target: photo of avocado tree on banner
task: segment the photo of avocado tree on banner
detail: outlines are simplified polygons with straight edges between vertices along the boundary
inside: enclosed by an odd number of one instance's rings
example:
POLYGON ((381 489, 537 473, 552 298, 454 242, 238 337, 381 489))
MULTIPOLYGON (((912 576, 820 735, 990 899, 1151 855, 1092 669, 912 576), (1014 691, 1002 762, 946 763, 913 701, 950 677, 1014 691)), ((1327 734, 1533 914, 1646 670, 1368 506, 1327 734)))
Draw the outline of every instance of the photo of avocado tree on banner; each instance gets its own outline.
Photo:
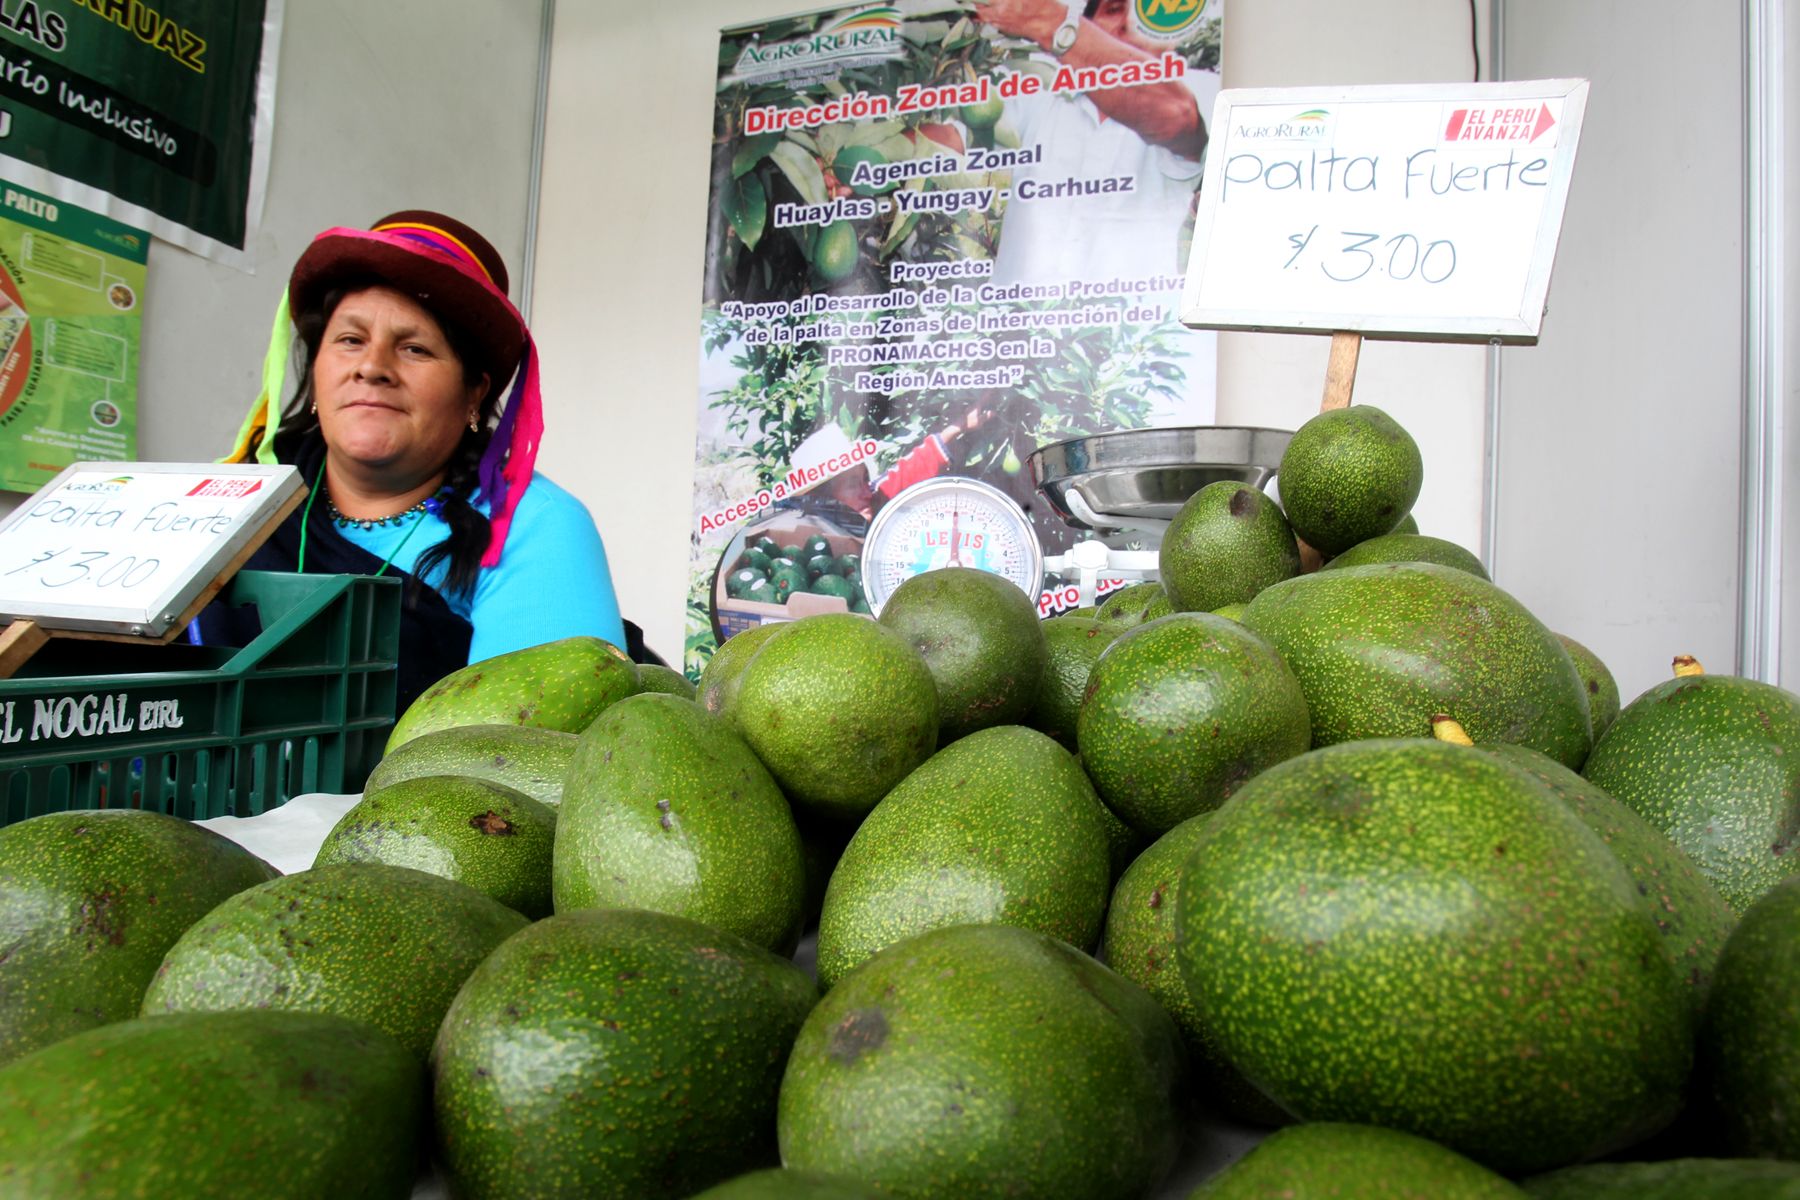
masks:
POLYGON ((1185 328, 1176 319, 1220 63, 1221 0, 904 0, 899 4, 842 8, 729 29, 721 36, 705 276, 687 668, 696 674, 720 640, 757 624, 830 611, 866 611, 859 557, 871 518, 906 486, 940 475, 978 478, 1005 491, 1026 510, 1047 554, 1079 539, 1037 496, 1024 461, 1040 445, 1111 430, 1210 423, 1214 413, 1215 335, 1185 328))

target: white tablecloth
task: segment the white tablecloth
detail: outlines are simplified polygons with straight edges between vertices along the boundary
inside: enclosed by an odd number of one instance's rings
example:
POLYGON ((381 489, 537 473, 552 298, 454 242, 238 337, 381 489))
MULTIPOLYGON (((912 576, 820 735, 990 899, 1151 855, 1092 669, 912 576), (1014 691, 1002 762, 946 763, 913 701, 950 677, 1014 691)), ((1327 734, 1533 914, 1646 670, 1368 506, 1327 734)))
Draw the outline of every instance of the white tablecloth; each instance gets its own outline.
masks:
MULTIPOLYGON (((342 816, 361 799, 360 794, 340 795, 318 793, 300 796, 262 815, 249 818, 222 817, 195 822, 233 840, 286 874, 309 869, 325 837, 342 816)), ((1155 1194, 1155 1200, 1184 1200, 1199 1183, 1248 1152, 1267 1132, 1253 1127, 1211 1122, 1193 1132, 1176 1167, 1155 1194)), ((446 1200, 448 1193, 442 1179, 430 1173, 417 1184, 411 1200, 446 1200)), ((815 937, 808 933, 797 952, 794 960, 811 974, 815 968, 815 937)))

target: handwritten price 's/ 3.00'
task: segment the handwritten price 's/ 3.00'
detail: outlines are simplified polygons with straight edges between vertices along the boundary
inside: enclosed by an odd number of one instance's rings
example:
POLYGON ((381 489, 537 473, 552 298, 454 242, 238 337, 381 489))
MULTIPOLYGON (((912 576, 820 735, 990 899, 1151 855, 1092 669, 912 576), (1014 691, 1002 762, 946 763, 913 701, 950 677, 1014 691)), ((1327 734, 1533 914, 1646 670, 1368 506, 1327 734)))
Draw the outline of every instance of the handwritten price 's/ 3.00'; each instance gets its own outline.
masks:
MULTIPOLYGON (((1418 279, 1429 284, 1441 284, 1455 272, 1457 259, 1454 243, 1446 239, 1423 241, 1411 232, 1386 235, 1376 232, 1340 230, 1335 235, 1341 242, 1334 251, 1324 245, 1333 235, 1321 239, 1319 269, 1326 277, 1341 283, 1355 282, 1378 270, 1385 277, 1399 281, 1418 279)), ((1315 225, 1305 232, 1290 234, 1287 238, 1292 251, 1283 267, 1298 269, 1298 261, 1311 245, 1320 228, 1315 225)))
POLYGON ((30 560, 6 572, 7 577, 33 571, 41 587, 60 588, 85 582, 96 588, 118 587, 127 590, 140 585, 153 576, 161 562, 155 557, 140 558, 134 555, 118 555, 102 550, 75 550, 71 546, 43 551, 30 560))

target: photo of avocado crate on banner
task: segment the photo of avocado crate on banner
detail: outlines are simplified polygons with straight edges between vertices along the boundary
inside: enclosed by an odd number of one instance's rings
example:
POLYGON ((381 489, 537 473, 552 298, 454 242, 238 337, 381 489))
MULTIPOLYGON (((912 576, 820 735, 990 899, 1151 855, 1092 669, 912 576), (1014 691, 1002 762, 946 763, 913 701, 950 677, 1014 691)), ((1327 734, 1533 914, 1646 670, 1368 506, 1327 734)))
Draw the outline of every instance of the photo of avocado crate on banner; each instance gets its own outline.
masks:
MULTIPOLYGON (((1055 38, 1012 6, 926 0, 901 6, 848 6, 726 29, 720 39, 704 293, 686 668, 694 676, 722 639, 760 622, 870 606, 859 572, 772 561, 818 537, 834 561, 862 556, 875 519, 907 489, 929 479, 972 478, 999 490, 1023 513, 1041 553, 1053 556, 1083 537, 1045 506, 1025 465, 1037 448, 1087 434, 1207 423, 1213 416, 1215 338, 1175 319, 1221 60, 1222 3, 1109 3, 1085 15, 1059 5, 1055 38)), ((1065 581, 1020 581, 1057 609, 1065 581)))

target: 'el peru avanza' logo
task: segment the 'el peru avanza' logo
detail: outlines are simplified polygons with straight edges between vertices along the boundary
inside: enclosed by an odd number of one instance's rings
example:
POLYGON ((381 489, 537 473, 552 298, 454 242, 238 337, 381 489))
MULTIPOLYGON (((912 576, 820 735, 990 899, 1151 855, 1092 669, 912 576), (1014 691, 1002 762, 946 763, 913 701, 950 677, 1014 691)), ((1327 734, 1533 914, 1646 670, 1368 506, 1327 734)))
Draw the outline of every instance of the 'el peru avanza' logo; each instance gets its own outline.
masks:
POLYGON ((1132 18, 1134 29, 1139 33, 1159 42, 1178 42, 1189 34, 1206 9, 1208 0, 1132 0, 1132 18))
POLYGON ((884 5, 861 9, 846 16, 807 37, 766 44, 751 41, 742 50, 733 68, 735 77, 747 78, 812 70, 822 65, 842 63, 847 60, 875 60, 899 57, 905 52, 901 37, 901 18, 897 6, 884 5))

